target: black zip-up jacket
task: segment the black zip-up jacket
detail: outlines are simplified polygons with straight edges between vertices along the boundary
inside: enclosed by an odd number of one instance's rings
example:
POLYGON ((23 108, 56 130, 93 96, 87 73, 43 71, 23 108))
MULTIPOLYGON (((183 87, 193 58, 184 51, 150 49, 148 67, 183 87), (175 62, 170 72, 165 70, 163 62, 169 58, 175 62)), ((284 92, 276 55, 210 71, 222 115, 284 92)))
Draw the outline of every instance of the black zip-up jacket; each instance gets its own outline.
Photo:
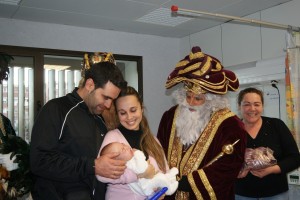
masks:
POLYGON ((107 130, 103 120, 100 116, 94 115, 90 113, 87 106, 78 94, 77 95, 77 88, 72 92, 63 97, 51 100, 44 105, 35 122, 32 132, 31 141, 30 160, 31 168, 36 180, 32 194, 34 199, 48 200, 64 199, 67 194, 80 191, 89 191, 91 198, 94 196, 96 200, 105 199, 105 184, 95 181, 95 177, 94 160, 97 156, 99 149, 107 130))

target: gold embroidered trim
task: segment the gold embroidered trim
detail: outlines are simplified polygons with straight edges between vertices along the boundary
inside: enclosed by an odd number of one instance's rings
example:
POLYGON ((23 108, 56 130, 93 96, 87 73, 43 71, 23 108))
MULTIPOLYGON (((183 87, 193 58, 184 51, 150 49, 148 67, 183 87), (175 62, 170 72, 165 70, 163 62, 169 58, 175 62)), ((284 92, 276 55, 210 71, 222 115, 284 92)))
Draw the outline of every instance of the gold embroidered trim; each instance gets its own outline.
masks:
POLYGON ((181 61, 176 64, 176 68, 179 67, 185 66, 185 65, 189 63, 189 61, 188 60, 185 60, 181 61))
MULTIPOLYGON (((172 124, 169 144, 168 151, 168 160, 170 167, 177 167, 179 170, 180 179, 183 175, 187 175, 192 188, 196 195, 196 192, 200 193, 196 187, 197 187, 192 176, 192 171, 197 171, 219 127, 222 122, 226 119, 236 115, 227 108, 214 112, 210 121, 202 133, 197 142, 190 146, 185 154, 181 160, 182 154, 182 144, 179 139, 176 135, 176 120, 178 116, 179 112, 179 107, 177 107, 174 116, 172 124)), ((213 191, 205 174, 200 172, 201 170, 198 173, 204 185, 206 184, 205 188, 210 192, 213 191)), ((180 196, 184 194, 177 194, 182 191, 178 191, 176 195, 180 196)), ((179 197, 175 199, 183 199, 179 197)), ((215 195, 214 193, 209 195, 215 195)))
POLYGON ((197 170, 199 166, 202 161, 204 156, 205 156, 210 145, 221 123, 226 119, 235 115, 234 113, 229 110, 229 109, 226 108, 215 112, 212 116, 212 118, 205 129, 203 137, 200 137, 199 142, 199 146, 197 143, 197 147, 198 147, 200 152, 200 156, 195 149, 194 153, 195 152, 193 156, 197 157, 198 156, 197 160, 194 165, 192 171, 193 171, 197 170), (203 146, 202 150, 201 147, 201 146, 203 146))
POLYGON ((215 193, 204 171, 203 170, 199 170, 198 173, 207 191, 209 195, 211 200, 217 200, 215 193))
POLYGON ((195 60, 193 59, 201 58, 205 56, 203 53, 203 52, 192 53, 192 51, 189 55, 189 58, 190 59, 188 60, 185 59, 181 61, 176 64, 176 68, 179 67, 181 67, 186 65, 191 61, 188 61, 191 60, 195 60))
POLYGON ((229 81, 233 83, 237 82, 238 81, 237 77, 233 80, 229 79, 225 74, 225 72, 222 72, 223 76, 223 79, 217 83, 211 83, 205 80, 205 78, 201 78, 200 80, 196 79, 191 79, 184 77, 178 77, 171 79, 173 80, 168 80, 165 86, 167 88, 169 88, 178 83, 183 82, 190 82, 205 90, 209 92, 220 94, 226 94, 228 91, 228 87, 232 89, 234 91, 235 91, 239 88, 234 88, 230 86, 230 84, 226 83, 229 81), (218 91, 221 90, 223 91, 218 91), (224 92, 223 90, 224 88, 224 92))
MULTIPOLYGON (((182 155, 182 145, 178 137, 175 137, 173 145, 172 153, 171 154, 170 165, 171 169, 173 167, 175 167, 179 169, 179 166, 182 155)), ((180 173, 180 177, 181 179, 181 175, 180 173)))
POLYGON ((216 69, 212 68, 211 71, 215 72, 220 71, 223 67, 220 63, 220 62, 214 59, 212 60, 216 61, 216 69))
POLYGON ((175 197, 175 200, 189 200, 189 192, 186 192, 177 190, 175 197))
POLYGON ((197 142, 190 147, 185 154, 181 160, 182 152, 182 145, 179 138, 175 136, 176 132, 176 121, 179 111, 179 106, 175 112, 171 130, 168 153, 168 160, 171 167, 177 167, 180 172, 180 176, 187 175, 193 171, 197 170, 205 155, 215 135, 220 124, 226 119, 230 117, 236 115, 228 109, 224 109, 214 112, 210 121, 202 133, 200 137, 197 142))
POLYGON ((179 111, 179 107, 177 107, 175 111, 175 112, 172 124, 170 137, 168 149, 168 160, 170 167, 175 167, 179 168, 179 160, 181 160, 182 152, 182 145, 179 140, 176 136, 176 120, 178 116, 179 111))
POLYGON ((194 151, 195 143, 191 146, 190 146, 182 159, 182 161, 180 163, 180 167, 179 169, 182 175, 187 175, 192 172, 192 170, 188 170, 189 166, 191 165, 188 165, 195 162, 195 161, 193 157, 191 157, 191 155, 194 151))
POLYGON ((182 159, 181 163, 180 164, 180 168, 179 168, 182 175, 186 175, 198 169, 200 164, 205 156, 210 145, 217 131, 220 124, 226 119, 230 117, 236 115, 230 111, 230 110, 226 108, 215 112, 215 114, 214 112, 210 121, 205 128, 197 142, 190 147, 182 159))
POLYGON ((197 72, 192 73, 198 76, 202 76, 206 73, 211 69, 211 63, 212 59, 210 57, 206 57, 207 60, 206 60, 204 64, 201 68, 202 69, 195 71, 197 72))
POLYGON ((193 177, 192 173, 190 173, 189 175, 188 173, 187 179, 188 177, 188 182, 189 182, 193 191, 195 195, 198 200, 203 200, 202 194, 201 193, 198 189, 193 177))
POLYGON ((190 66, 178 71, 178 74, 184 74, 193 70, 197 69, 199 66, 199 62, 196 63, 190 66))
POLYGON ((194 60, 194 59, 203 57, 206 55, 204 53, 200 51, 201 52, 197 52, 195 53, 191 52, 189 55, 190 60, 194 60))
POLYGON ((207 56, 207 60, 201 68, 200 70, 196 70, 195 72, 194 70, 198 68, 199 68, 199 64, 201 66, 202 63, 198 62, 181 70, 179 70, 178 74, 184 74, 191 71, 194 71, 193 74, 201 77, 202 76, 210 69, 211 65, 211 63, 212 59, 208 57, 207 56))
POLYGON ((201 86, 197 84, 193 84, 192 82, 184 81, 183 84, 184 82, 184 87, 186 91, 188 91, 192 92, 196 94, 204 94, 208 91, 202 89, 202 87, 201 86))

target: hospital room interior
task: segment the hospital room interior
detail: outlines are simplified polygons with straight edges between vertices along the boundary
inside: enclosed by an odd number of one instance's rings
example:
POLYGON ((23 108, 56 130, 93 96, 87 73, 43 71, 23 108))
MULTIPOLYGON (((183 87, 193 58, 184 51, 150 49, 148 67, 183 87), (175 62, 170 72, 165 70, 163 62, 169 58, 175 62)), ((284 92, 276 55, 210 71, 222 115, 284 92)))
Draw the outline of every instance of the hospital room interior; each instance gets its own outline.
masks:
MULTIPOLYGON (((126 81, 140 93, 144 101, 145 111, 151 131, 156 135, 162 114, 173 105, 172 92, 176 87, 168 91, 165 87, 166 80, 178 61, 184 58, 194 46, 199 46, 204 53, 211 55, 219 60, 225 69, 231 70, 236 74, 240 85, 237 91, 228 93, 231 109, 238 117, 242 117, 237 104, 237 92, 249 87, 254 87, 264 91, 264 116, 279 118, 289 127, 298 146, 300 149, 300 11, 300 0, 228 0, 224 1, 212 0, 192 0, 188 1, 172 0, 87 0, 83 1, 65 0, 0 0, 0 52, 9 56, 9 77, 0 84, 0 112, 10 120, 17 135, 30 145, 31 133, 35 119, 44 104, 50 100, 70 93, 80 82, 83 53, 104 52, 113 52, 116 64, 122 72, 126 81)), ((290 200, 300 200, 300 166, 287 175, 290 200)))

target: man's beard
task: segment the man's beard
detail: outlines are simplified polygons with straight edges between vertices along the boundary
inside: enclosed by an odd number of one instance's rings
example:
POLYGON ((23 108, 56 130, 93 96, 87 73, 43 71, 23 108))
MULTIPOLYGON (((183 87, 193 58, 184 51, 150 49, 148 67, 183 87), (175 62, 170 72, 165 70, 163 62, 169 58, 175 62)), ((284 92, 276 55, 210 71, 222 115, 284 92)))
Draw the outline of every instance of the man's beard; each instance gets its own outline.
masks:
POLYGON ((205 107, 205 102, 203 105, 197 106, 189 106, 185 100, 179 104, 179 111, 178 116, 176 120, 176 133, 177 135, 180 139, 183 145, 190 145, 194 143, 200 136, 202 132, 208 123, 210 119, 211 115, 211 109, 206 106, 205 107), (190 109, 194 110, 193 113, 190 109))

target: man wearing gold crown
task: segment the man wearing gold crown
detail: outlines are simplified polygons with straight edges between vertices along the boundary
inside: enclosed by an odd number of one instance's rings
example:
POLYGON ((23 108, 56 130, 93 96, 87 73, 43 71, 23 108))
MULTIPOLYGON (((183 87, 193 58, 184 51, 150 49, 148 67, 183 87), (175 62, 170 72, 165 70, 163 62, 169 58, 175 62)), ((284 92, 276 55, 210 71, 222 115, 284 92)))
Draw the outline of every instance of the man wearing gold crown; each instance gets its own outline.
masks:
POLYGON ((122 88, 126 87, 127 83, 123 78, 122 74, 115 64, 112 53, 98 53, 91 55, 85 55, 82 73, 83 78, 78 88, 76 88, 70 93, 65 96, 51 100, 44 105, 35 122, 32 132, 30 156, 31 169, 36 178, 35 184, 32 194, 34 200, 89 200, 94 199, 101 200, 105 200, 105 184, 96 181, 95 174, 105 177, 114 179, 119 178, 124 172, 125 168, 125 161, 115 160, 114 158, 119 154, 113 153, 107 156, 101 156, 97 158, 98 152, 107 130, 105 123, 101 115, 104 110, 109 109, 113 101, 119 94, 122 88))
POLYGON ((179 170, 179 186, 177 192, 171 197, 166 196, 165 199, 188 200, 199 199, 230 200, 234 200, 234 182, 243 164, 246 144, 246 132, 241 121, 229 108, 229 102, 225 94, 229 91, 235 91, 239 88, 239 83, 235 74, 231 71, 225 70, 219 60, 209 55, 203 53, 199 47, 193 47, 191 53, 178 63, 173 71, 169 76, 166 83, 166 89, 170 88, 182 82, 183 87, 178 89, 173 92, 173 96, 177 102, 177 104, 164 113, 160 122, 157 137, 163 146, 170 167, 177 167, 179 170))

